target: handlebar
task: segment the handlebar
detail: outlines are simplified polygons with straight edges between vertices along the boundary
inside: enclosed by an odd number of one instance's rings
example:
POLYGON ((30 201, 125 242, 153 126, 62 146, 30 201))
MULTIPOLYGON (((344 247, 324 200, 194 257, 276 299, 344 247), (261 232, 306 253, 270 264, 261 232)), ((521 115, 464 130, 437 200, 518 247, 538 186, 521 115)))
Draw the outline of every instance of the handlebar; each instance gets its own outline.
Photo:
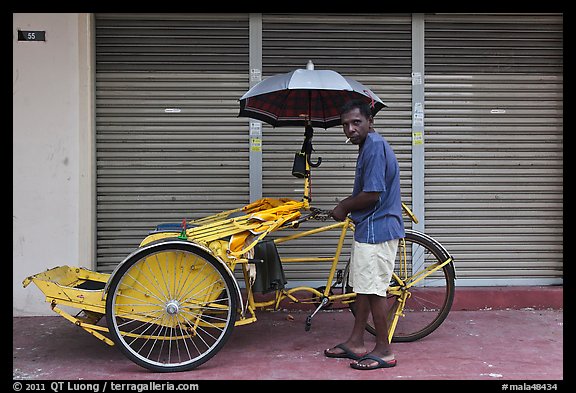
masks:
MULTIPOLYGON (((292 221, 287 225, 297 228, 300 224, 309 220, 314 219, 321 221, 325 221, 333 217, 331 215, 332 210, 328 210, 311 207, 309 212, 303 215, 296 220, 292 221)), ((403 203, 401 204, 405 214, 415 223, 419 223, 417 218, 408 206, 403 203)))
POLYGON ((326 210, 312 207, 308 213, 304 214, 296 220, 292 221, 287 224, 293 227, 298 227, 302 223, 309 220, 314 219, 322 221, 325 221, 331 218, 331 210, 326 210))

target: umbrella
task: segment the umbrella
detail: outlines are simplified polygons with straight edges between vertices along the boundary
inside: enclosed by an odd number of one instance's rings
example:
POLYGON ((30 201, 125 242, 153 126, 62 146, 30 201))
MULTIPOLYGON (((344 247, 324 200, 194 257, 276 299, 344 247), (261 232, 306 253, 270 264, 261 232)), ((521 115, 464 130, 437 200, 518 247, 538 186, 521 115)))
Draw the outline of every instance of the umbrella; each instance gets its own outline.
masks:
POLYGON ((313 63, 309 61, 306 69, 298 69, 288 73, 271 76, 255 85, 240 98, 240 109, 239 116, 252 118, 263 121, 275 127, 305 125, 326 128, 340 125, 340 108, 348 101, 354 99, 363 99, 371 105, 373 115, 386 106, 369 88, 354 80, 331 70, 314 70, 313 63))

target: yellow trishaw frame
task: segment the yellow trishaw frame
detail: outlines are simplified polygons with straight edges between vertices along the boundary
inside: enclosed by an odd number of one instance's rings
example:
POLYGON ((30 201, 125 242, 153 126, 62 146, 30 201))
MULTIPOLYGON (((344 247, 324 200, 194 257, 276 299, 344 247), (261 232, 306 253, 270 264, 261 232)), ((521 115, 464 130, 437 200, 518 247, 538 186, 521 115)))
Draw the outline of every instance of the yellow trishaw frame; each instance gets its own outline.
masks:
MULTIPOLYGON (((252 289, 251 280, 251 270, 255 261, 252 257, 254 247, 270 233, 284 229, 297 228, 308 219, 316 219, 319 213, 325 219, 329 219, 329 212, 310 208, 311 195, 310 164, 307 155, 304 182, 304 193, 302 201, 262 199, 242 207, 183 223, 181 231, 168 230, 152 233, 145 238, 135 252, 163 240, 178 239, 212 254, 216 260, 227 268, 234 281, 239 305, 234 325, 244 325, 257 321, 256 310, 272 307, 277 310, 283 300, 288 299, 296 303, 317 305, 315 312, 307 318, 307 329, 312 316, 327 304, 338 301, 345 304, 353 302, 356 296, 355 292, 346 292, 344 284, 342 293, 336 294, 331 293, 334 281, 348 232, 354 230, 354 225, 349 217, 342 221, 289 235, 278 237, 273 240, 276 245, 327 231, 340 230, 334 255, 326 257, 310 257, 280 258, 281 264, 306 262, 317 263, 331 263, 323 290, 305 286, 275 290, 274 299, 258 301, 252 289), (240 264, 245 285, 245 303, 234 273, 236 264, 240 264), (293 294, 302 291, 310 292, 313 296, 308 299, 300 299, 293 294), (304 217, 302 212, 309 212, 304 217)), ((106 314, 106 299, 108 286, 121 263, 112 274, 100 273, 77 267, 61 266, 27 277, 23 282, 24 288, 33 281, 45 295, 53 310, 63 317, 109 345, 116 344, 104 334, 110 332, 109 327, 98 325, 98 321, 106 314), (74 317, 61 307, 70 307, 82 310, 74 317), (101 283, 98 288, 83 288, 83 283, 101 283)), ((389 341, 391 341, 407 300, 411 295, 408 290, 453 261, 448 252, 444 252, 445 259, 424 268, 412 275, 409 271, 407 260, 405 239, 401 239, 399 273, 393 272, 394 285, 390 286, 388 292, 397 299, 394 309, 389 310, 389 341)), ((419 222, 412 211, 402 202, 403 212, 415 223, 419 222)), ((209 300, 207 307, 214 303, 212 308, 221 307, 209 300)), ((445 251, 441 245, 436 245, 445 251)))

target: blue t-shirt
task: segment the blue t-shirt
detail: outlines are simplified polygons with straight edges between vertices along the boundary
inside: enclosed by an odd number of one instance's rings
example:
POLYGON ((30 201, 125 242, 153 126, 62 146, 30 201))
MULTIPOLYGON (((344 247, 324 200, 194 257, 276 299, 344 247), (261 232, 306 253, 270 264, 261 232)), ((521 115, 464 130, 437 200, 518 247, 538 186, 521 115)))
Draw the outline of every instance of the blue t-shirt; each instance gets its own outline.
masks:
POLYGON ((374 244, 384 242, 389 240, 403 238, 405 234, 402 214, 399 166, 395 155, 391 147, 383 137, 376 132, 369 132, 364 142, 360 147, 356 167, 354 187, 352 195, 354 196, 362 192, 380 192, 380 197, 376 204, 370 208, 351 212, 351 217, 355 224, 355 230, 354 237, 357 242, 374 244))

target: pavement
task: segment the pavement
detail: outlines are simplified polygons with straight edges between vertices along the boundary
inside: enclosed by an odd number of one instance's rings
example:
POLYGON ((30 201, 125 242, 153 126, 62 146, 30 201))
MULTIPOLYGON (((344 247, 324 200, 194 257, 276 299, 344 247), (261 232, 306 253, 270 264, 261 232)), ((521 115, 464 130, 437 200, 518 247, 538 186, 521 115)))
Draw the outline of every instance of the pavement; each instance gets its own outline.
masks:
MULTIPOLYGON (((257 312, 258 322, 235 327, 229 340, 213 358, 194 370, 177 373, 153 373, 131 362, 115 347, 109 346, 59 316, 13 317, 13 380, 158 381, 258 380, 262 381, 315 380, 349 381, 370 380, 404 381, 411 380, 494 381, 498 391, 504 390, 504 381, 547 381, 560 387, 564 381, 563 344, 563 287, 525 288, 513 288, 497 288, 483 294, 476 289, 457 290, 454 306, 445 322, 429 336, 411 343, 393 343, 397 367, 367 371, 351 369, 349 360, 325 358, 323 350, 346 340, 352 328, 353 315, 344 307, 319 312, 314 318, 310 331, 304 331, 305 321, 311 310, 284 308, 278 311, 257 312), (503 300, 508 298, 513 308, 503 300)), ((367 333, 366 346, 374 345, 374 338, 367 333)))

